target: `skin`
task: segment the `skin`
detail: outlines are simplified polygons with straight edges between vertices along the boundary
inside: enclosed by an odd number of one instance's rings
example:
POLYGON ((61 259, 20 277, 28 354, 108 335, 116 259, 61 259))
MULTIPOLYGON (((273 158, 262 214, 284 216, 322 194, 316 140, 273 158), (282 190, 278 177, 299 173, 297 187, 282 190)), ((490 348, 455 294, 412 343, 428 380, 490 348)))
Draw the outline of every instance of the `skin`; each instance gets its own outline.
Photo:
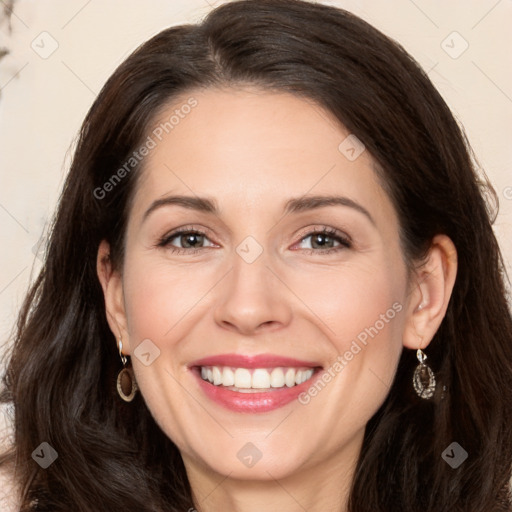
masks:
POLYGON ((158 424, 180 449, 194 494, 197 510, 247 512, 265 510, 297 511, 346 510, 348 491, 362 443, 365 426, 387 396, 403 348, 426 348, 444 317, 456 275, 456 250, 448 237, 437 235, 425 262, 409 275, 399 243, 399 222, 394 207, 377 180, 371 156, 365 151, 351 162, 337 148, 350 133, 318 105, 292 95, 247 88, 194 90, 170 104, 156 121, 165 120, 192 95, 199 103, 147 156, 131 210, 126 235, 126 255, 122 272, 112 269, 106 256, 110 248, 105 240, 98 249, 98 275, 104 289, 107 313, 112 332, 123 340, 123 352, 130 356, 142 340, 150 339, 161 353, 148 367, 132 356, 132 364, 141 393, 158 424), (402 308, 306 406, 295 401, 274 411, 263 413, 236 413, 208 400, 186 366, 199 358, 222 353, 255 354, 269 353, 315 361, 327 369, 350 348, 352 341, 397 302, 402 308), (374 221, 350 206, 332 206, 284 215, 283 206, 288 199, 306 195, 338 195, 350 198, 368 211, 374 221), (168 205, 156 209, 143 221, 144 214, 154 201, 173 194, 210 197, 219 207, 219 215, 168 205), (160 238, 183 226, 208 232, 191 243, 201 250, 174 254, 170 249, 186 247, 187 237, 176 236, 167 247, 156 247, 160 238), (327 226, 352 239, 350 249, 331 239, 325 247, 340 249, 328 254, 313 232, 327 226), (264 251, 253 263, 247 263, 235 250, 250 235, 264 251), (249 441, 263 454, 257 464, 248 469, 236 454, 249 441))

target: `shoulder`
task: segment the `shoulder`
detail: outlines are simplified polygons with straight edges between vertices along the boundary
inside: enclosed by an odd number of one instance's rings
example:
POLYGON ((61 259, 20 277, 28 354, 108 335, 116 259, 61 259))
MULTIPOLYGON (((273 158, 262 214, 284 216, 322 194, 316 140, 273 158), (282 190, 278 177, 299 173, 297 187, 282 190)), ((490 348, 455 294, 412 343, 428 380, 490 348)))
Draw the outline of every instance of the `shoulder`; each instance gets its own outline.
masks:
POLYGON ((497 505, 502 508, 497 508, 497 512, 511 512, 512 508, 511 509, 512 497, 512 477, 508 486, 504 487, 498 497, 498 501, 497 505))
POLYGON ((3 512, 18 512, 20 509, 20 500, 17 485, 14 479, 14 474, 13 469, 6 466, 0 466, 0 510, 3 512))
MULTIPOLYGON (((14 464, 6 459, 0 466, 0 511, 5 512, 18 512, 20 509, 21 493, 19 492, 18 485, 14 477, 14 464)), ((11 422, 8 419, 4 405, 1 406, 0 411, 5 414, 0 415, 0 454, 5 455, 13 445, 14 439, 11 422)))

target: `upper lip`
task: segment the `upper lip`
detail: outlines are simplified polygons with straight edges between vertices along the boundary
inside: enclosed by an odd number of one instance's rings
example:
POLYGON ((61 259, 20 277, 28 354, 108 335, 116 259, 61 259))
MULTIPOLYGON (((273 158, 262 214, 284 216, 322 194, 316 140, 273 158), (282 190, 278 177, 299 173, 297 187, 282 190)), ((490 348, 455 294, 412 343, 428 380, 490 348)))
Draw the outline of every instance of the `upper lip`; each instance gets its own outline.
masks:
POLYGON ((210 366, 223 366, 241 368, 251 368, 249 369, 260 368, 289 367, 311 367, 309 368, 321 367, 320 363, 309 361, 296 359, 273 354, 246 355, 236 354, 219 354, 199 359, 191 363, 189 367, 210 366))

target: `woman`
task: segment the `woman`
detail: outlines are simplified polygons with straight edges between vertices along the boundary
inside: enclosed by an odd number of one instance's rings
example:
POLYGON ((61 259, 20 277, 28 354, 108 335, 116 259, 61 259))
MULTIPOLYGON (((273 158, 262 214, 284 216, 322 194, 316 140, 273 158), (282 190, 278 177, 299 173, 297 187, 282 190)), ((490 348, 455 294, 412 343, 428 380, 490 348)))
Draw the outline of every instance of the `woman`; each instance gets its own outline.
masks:
POLYGON ((15 445, 3 463, 16 462, 16 480, 23 492, 21 510, 251 511, 511 511, 510 484, 512 453, 512 324, 505 297, 502 260, 463 132, 425 74, 403 49, 363 21, 340 9, 296 0, 245 0, 218 7, 201 24, 168 28, 137 49, 112 75, 87 115, 55 219, 44 268, 26 300, 5 381, 4 399, 15 406, 15 445))

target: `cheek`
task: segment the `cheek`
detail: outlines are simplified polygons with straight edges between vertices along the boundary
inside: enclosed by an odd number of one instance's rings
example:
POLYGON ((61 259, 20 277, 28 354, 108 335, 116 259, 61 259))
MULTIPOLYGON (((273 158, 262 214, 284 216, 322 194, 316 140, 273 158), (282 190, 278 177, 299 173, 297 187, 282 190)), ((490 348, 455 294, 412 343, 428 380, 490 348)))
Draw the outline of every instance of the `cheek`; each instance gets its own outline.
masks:
POLYGON ((303 297, 309 289, 308 304, 321 321, 317 323, 322 329, 330 345, 330 360, 324 382, 309 390, 302 403, 312 404, 332 419, 332 423, 350 431, 360 429, 378 409, 388 394, 402 348, 402 337, 404 309, 405 270, 400 267, 386 264, 372 265, 366 262, 362 265, 347 265, 338 271, 316 275, 314 288, 298 281, 295 285, 303 297))
POLYGON ((191 314, 210 287, 209 283, 212 278, 211 273, 194 269, 182 268, 169 262, 139 259, 133 258, 131 266, 127 268, 124 278, 126 312, 129 332, 133 343, 137 344, 141 339, 150 338, 156 343, 165 338, 167 344, 176 338, 175 333, 180 330, 187 320, 187 315, 191 314))
POLYGON ((383 267, 371 271, 356 273, 357 277, 346 283, 349 288, 343 296, 343 303, 339 304, 339 319, 336 326, 337 334, 335 340, 338 351, 347 362, 346 370, 351 379, 360 382, 370 389, 372 384, 378 384, 381 380, 386 386, 392 379, 402 347, 403 311, 403 283, 397 270, 383 267))
POLYGON ((132 355, 132 362, 137 382, 146 403, 153 417, 162 430, 181 447, 187 436, 187 418, 197 416, 196 402, 183 395, 183 358, 180 346, 180 340, 186 340, 187 333, 194 329, 194 324, 197 320, 197 310, 200 306, 199 300, 209 288, 204 277, 166 261, 156 261, 143 255, 133 254, 126 261, 123 281, 130 348, 132 355), (144 352, 150 352, 151 363, 147 365, 136 357, 145 342, 144 352), (151 340, 151 344, 147 345, 147 340, 151 340))
POLYGON ((362 259, 356 263, 348 263, 335 268, 317 269, 313 272, 295 271, 287 276, 288 283, 303 303, 316 317, 315 323, 321 328, 337 353, 342 353, 350 348, 351 340, 359 339, 362 343, 379 335, 383 338, 396 339, 400 342, 400 333, 403 292, 405 286, 404 271, 391 263, 377 263, 362 259))

